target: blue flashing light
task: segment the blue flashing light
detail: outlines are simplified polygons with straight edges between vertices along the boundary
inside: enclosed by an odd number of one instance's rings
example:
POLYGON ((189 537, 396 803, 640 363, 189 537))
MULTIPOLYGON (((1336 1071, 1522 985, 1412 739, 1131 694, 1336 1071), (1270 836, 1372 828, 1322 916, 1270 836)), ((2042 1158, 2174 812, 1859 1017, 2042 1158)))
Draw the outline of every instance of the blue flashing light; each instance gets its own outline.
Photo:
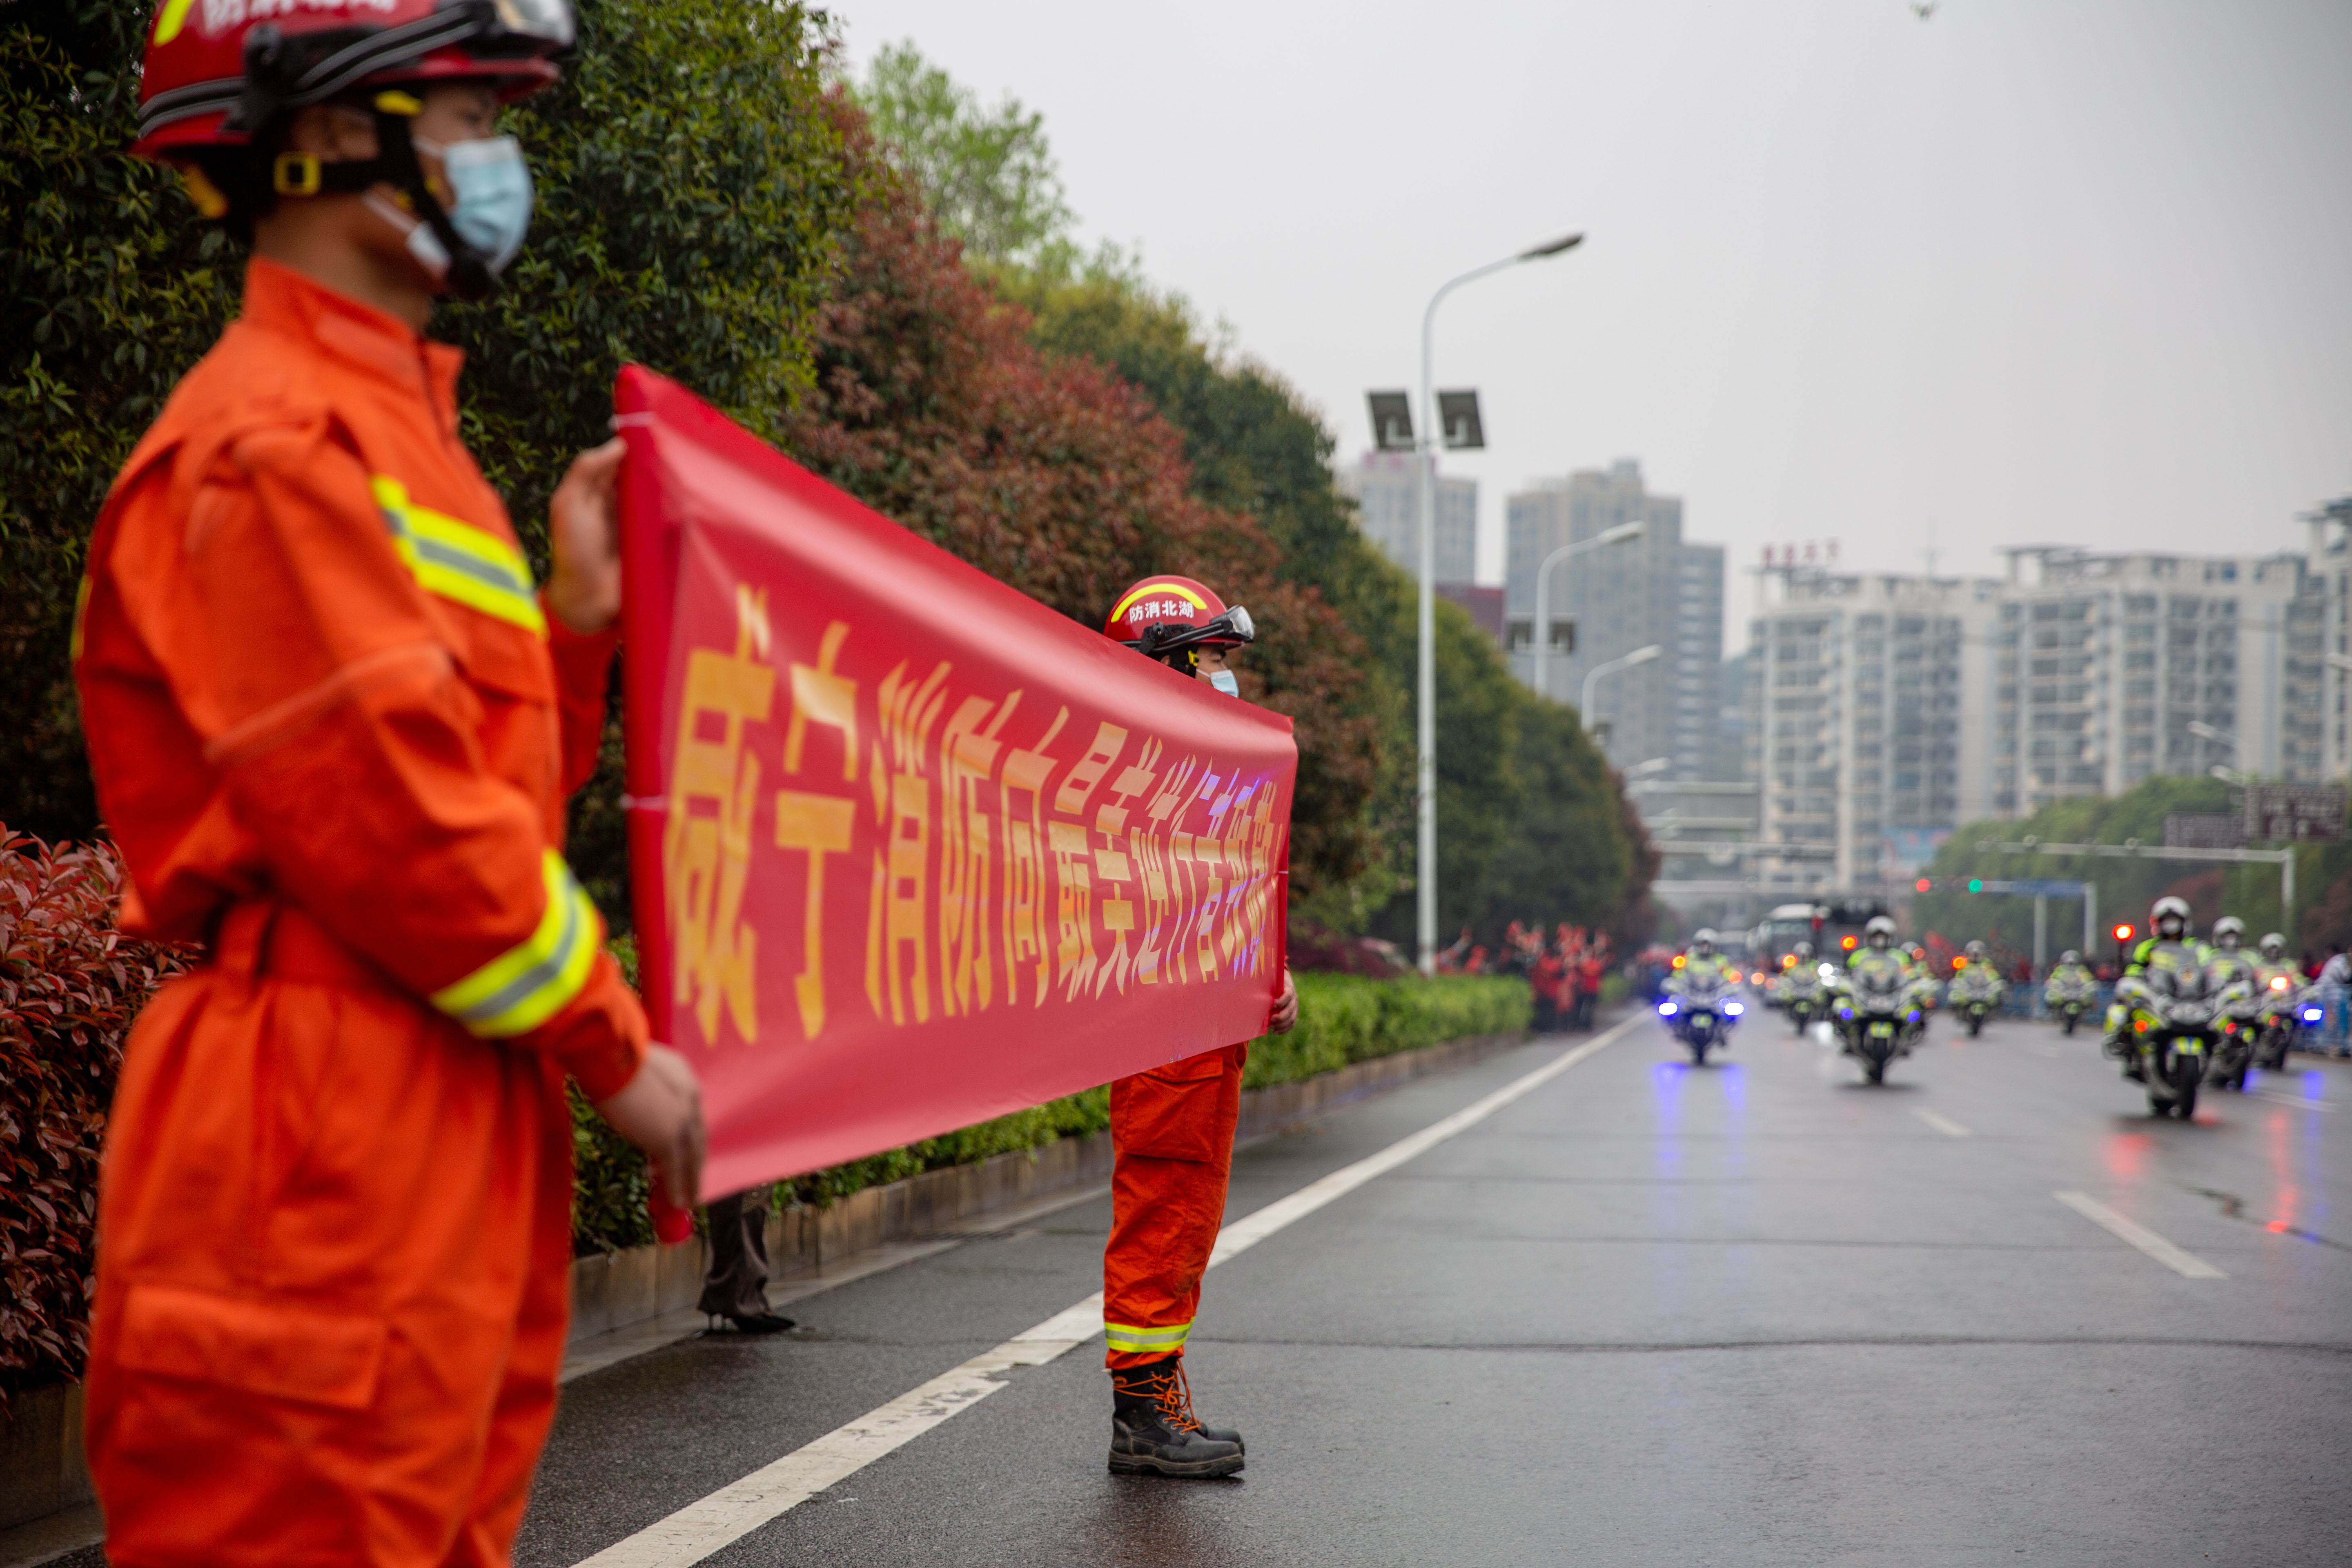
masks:
POLYGON ((2304 1009, 2302 1016, 2305 1022, 2315 1024, 2321 1022, 2325 1016, 2323 1009, 2316 1007, 2304 1009))
POLYGON ((1657 1010, 1662 1016, 1673 1016, 1677 1011, 1677 1006, 1673 1001, 1660 1003, 1657 1010))
POLYGON ((1724 1005, 1723 1010, 1727 1016, 1740 1016, 1744 1010, 1740 1003, 1735 1002, 1728 1002, 1724 1005))

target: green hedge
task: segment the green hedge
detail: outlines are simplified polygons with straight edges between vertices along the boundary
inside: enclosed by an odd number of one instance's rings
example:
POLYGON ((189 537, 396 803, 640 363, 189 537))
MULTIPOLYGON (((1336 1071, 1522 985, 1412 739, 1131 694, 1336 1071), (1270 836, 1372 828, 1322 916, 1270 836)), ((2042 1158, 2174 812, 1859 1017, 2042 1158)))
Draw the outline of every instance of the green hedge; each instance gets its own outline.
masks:
MULTIPOLYGON (((1457 1038, 1523 1031, 1531 1017, 1532 997, 1523 980, 1482 976, 1380 979, 1343 974, 1297 974, 1301 998, 1300 1024, 1288 1037, 1265 1037, 1252 1044, 1244 1087, 1256 1088, 1308 1078, 1357 1062, 1457 1038)), ((1105 1130, 1108 1127, 1108 1087, 1100 1087, 957 1131, 777 1184, 779 1203, 822 1205, 868 1186, 1105 1130)), ((573 1215, 575 1256, 650 1243, 646 1165, 575 1094, 572 1104, 577 1172, 573 1215)), ((635 949, 624 940, 614 949, 634 978, 635 949)))

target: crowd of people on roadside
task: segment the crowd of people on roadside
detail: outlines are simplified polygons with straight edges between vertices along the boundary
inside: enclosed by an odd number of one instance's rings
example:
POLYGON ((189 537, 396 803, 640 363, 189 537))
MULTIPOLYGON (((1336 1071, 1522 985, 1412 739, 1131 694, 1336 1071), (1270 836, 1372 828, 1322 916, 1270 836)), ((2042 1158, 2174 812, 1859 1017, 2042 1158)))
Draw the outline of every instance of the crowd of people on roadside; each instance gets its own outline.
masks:
POLYGON ((1541 927, 1513 921, 1507 929, 1500 948, 1492 951, 1475 941, 1466 926, 1455 943, 1435 955, 1439 973, 1526 976, 1535 994, 1535 1025, 1538 1031, 1591 1028, 1604 977, 1611 967, 1612 947, 1607 932, 1560 922, 1548 937, 1541 927))

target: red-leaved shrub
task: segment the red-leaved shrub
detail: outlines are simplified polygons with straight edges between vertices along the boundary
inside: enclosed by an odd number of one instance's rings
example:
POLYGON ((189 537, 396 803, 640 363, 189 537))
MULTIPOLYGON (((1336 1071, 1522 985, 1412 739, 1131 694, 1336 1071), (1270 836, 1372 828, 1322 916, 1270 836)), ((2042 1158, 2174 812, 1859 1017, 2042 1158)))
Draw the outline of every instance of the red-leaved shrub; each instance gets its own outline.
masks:
POLYGON ((79 1375, 88 1350, 100 1149, 129 1026, 154 987, 188 963, 183 951, 124 937, 115 925, 121 875, 120 858, 108 845, 58 847, 0 830, 0 1411, 11 1391, 79 1375))

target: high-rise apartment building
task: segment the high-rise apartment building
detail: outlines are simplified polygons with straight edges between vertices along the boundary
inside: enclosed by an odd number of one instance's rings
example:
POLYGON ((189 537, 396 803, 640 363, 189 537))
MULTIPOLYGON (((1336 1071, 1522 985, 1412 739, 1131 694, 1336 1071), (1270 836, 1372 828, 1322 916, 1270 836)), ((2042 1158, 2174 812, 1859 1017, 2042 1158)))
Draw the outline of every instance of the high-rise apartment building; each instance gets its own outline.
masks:
POLYGON ((1748 656, 1748 773, 1761 788, 1760 842, 1798 847, 1805 855, 1757 861, 1759 883, 1784 891, 1869 888, 1906 874, 1961 821, 1983 814, 1985 668, 1999 610, 1994 583, 1833 573, 1801 568, 1780 571, 1780 594, 1753 623, 1748 656))
MULTIPOLYGON (((1411 453, 1368 452, 1358 464, 1337 471, 1339 489, 1358 501, 1360 529, 1392 561, 1417 578, 1419 571, 1419 457, 1411 453)), ((1472 584, 1476 575, 1477 488, 1475 479, 1439 474, 1435 479, 1434 584, 1472 584)))
POLYGON ((1556 637, 1546 676, 1551 697, 1570 704, 1581 702, 1585 678, 1594 668, 1654 644, 1663 653, 1652 662, 1602 675, 1585 723, 1602 738, 1611 762, 1622 769, 1664 758, 1667 778, 1698 781, 1718 773, 1724 565, 1722 547, 1685 542, 1681 500, 1648 492, 1638 463, 1630 459, 1534 485, 1507 500, 1507 613, 1514 624, 1514 670, 1532 680, 1536 572, 1553 550, 1632 521, 1645 524, 1638 540, 1586 551, 1553 567, 1547 609, 1557 628, 1563 622, 1572 635, 1556 637))
POLYGON ((1746 775, 1761 788, 1761 841, 1804 847, 1821 858, 1759 861, 1759 891, 1892 891, 1962 822, 2024 816, 2065 797, 2119 794, 2153 774, 2201 774, 2217 768, 2293 783, 2341 779, 2348 769, 2329 749, 2346 746, 2326 653, 2344 622, 2343 532, 2315 529, 2313 555, 2196 556, 2043 548, 2011 551, 2005 578, 1950 579, 1780 567, 1766 574, 1776 592, 1750 626, 1746 775))

